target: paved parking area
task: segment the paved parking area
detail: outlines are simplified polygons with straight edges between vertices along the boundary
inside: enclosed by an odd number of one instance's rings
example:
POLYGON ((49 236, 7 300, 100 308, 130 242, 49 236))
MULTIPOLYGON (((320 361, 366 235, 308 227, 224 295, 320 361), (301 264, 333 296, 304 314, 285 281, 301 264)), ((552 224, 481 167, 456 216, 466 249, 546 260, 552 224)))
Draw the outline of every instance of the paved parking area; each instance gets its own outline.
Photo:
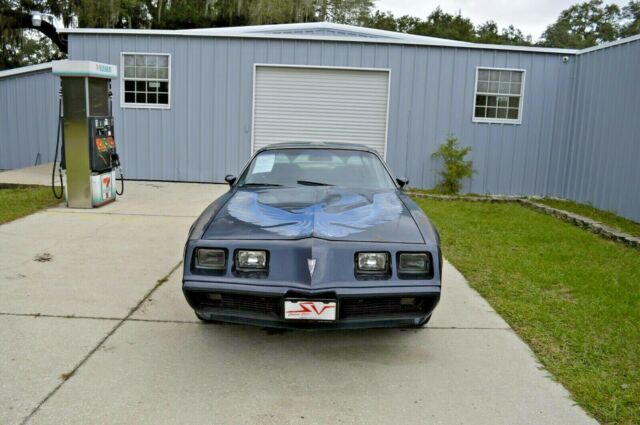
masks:
POLYGON ((67 424, 138 423, 161 424, 213 423, 218 424, 313 424, 317 423, 378 424, 470 423, 479 424, 595 424, 542 369, 527 346, 450 265, 445 266, 443 299, 428 328, 417 330, 381 330, 273 333, 257 328, 233 325, 205 325, 196 320, 180 292, 182 248, 189 226, 204 207, 227 188, 219 185, 128 182, 126 195, 116 203, 96 210, 70 210, 59 206, 0 226, 0 424, 67 424))

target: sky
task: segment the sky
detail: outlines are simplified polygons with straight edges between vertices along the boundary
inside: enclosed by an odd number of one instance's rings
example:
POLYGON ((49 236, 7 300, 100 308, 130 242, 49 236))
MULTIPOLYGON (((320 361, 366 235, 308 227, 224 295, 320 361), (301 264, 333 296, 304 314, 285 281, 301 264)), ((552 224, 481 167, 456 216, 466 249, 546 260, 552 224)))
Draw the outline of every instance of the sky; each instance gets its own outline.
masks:
MULTIPOLYGON (((439 5, 443 11, 456 14, 459 10, 463 16, 469 18, 476 26, 489 20, 493 20, 502 28, 512 24, 526 35, 530 35, 537 41, 548 25, 555 22, 560 12, 573 4, 581 2, 573 0, 375 0, 375 7, 382 11, 390 11, 396 16, 401 16, 407 14, 425 18, 439 5)), ((627 4, 623 1, 604 1, 608 3, 627 4)))

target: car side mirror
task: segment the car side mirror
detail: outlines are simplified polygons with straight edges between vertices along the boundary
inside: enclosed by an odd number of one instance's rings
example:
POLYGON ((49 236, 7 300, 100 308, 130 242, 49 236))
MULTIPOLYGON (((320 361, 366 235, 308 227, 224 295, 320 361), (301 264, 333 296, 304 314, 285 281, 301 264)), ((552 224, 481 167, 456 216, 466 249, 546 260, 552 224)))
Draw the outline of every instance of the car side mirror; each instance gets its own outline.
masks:
POLYGON ((396 181, 402 190, 406 185, 410 184, 409 183, 409 180, 406 178, 396 178, 396 181))
POLYGON ((237 177, 233 175, 229 174, 230 175, 226 175, 224 179, 229 185, 229 186, 233 186, 233 185, 237 179, 237 177))

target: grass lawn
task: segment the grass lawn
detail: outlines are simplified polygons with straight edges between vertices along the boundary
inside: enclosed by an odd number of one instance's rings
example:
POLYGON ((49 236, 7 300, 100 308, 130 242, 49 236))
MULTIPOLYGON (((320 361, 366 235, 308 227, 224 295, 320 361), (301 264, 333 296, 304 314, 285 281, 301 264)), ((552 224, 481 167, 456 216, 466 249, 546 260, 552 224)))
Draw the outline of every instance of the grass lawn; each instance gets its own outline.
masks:
POLYGON ((0 224, 5 223, 30 214, 61 202, 53 197, 50 187, 36 186, 0 186, 0 224))
POLYGON ((613 214, 615 213, 600 210, 585 204, 581 204, 571 201, 545 198, 540 200, 535 200, 535 202, 541 203, 554 208, 561 209, 593 219, 605 225, 624 232, 636 237, 640 237, 640 224, 613 214))
POLYGON ((444 254, 465 276, 470 282, 529 344, 545 367, 572 393, 575 400, 602 423, 640 424, 640 251, 605 239, 553 217, 513 204, 415 199, 437 226, 441 234, 444 254))

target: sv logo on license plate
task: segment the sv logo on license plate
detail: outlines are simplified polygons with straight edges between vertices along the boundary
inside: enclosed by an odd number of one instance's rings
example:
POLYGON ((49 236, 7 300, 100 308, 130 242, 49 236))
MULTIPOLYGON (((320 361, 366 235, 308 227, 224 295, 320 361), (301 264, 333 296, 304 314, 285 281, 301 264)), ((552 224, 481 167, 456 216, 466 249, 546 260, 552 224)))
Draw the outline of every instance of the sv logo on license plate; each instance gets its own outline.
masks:
POLYGON ((337 303, 329 301, 295 301, 285 300, 284 311, 285 319, 316 320, 326 320, 331 321, 336 319, 336 309, 337 303))

